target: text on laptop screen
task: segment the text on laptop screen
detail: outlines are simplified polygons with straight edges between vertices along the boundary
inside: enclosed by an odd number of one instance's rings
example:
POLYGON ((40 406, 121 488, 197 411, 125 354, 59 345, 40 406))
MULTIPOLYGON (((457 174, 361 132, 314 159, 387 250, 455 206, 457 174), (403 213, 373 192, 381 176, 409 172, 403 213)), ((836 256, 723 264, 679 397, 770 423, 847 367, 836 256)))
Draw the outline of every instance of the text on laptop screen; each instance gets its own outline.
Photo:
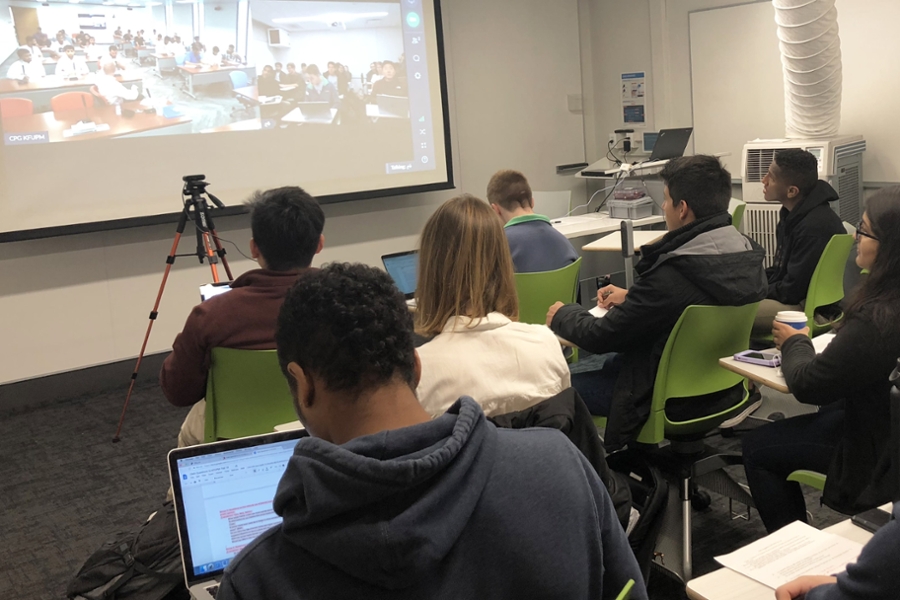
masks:
POLYGON ((272 511, 272 503, 277 486, 297 443, 295 439, 177 460, 177 465, 194 576, 221 571, 241 550, 258 536, 281 522, 281 518, 272 511))
POLYGON ((418 252, 409 253, 386 257, 384 259, 385 268, 393 279, 399 290, 403 293, 407 295, 414 293, 417 285, 418 252))

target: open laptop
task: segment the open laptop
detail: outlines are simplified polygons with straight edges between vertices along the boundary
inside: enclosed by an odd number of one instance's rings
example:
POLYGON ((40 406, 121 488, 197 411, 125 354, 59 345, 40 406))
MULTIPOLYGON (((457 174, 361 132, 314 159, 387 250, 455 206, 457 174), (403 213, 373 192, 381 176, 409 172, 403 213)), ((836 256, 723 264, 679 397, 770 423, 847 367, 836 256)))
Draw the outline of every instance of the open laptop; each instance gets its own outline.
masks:
POLYGON ((399 290, 403 293, 406 298, 408 303, 414 299, 417 283, 418 257, 418 249, 381 256, 385 269, 394 281, 399 290))
POLYGON ((230 282, 221 282, 217 283, 211 283, 199 286, 201 301, 205 301, 215 296, 231 291, 230 282))
POLYGON ((211 600, 215 598, 223 571, 230 561, 259 535, 281 522, 281 518, 272 511, 272 503, 277 487, 299 438, 307 435, 301 429, 175 449, 168 454, 169 473, 173 489, 179 538, 186 585, 194 600, 211 600))
POLYGON ((331 106, 329 102, 301 102, 296 105, 303 118, 303 122, 310 123, 314 123, 331 124, 335 120, 331 110, 331 106))
POLYGON ((376 95, 376 101, 379 111, 379 116, 385 117, 402 118, 409 118, 409 99, 406 97, 386 95, 376 95))
POLYGON ((647 162, 666 160, 683 156, 685 150, 693 130, 692 126, 687 128, 665 129, 660 130, 657 138, 653 146, 652 152, 647 162))

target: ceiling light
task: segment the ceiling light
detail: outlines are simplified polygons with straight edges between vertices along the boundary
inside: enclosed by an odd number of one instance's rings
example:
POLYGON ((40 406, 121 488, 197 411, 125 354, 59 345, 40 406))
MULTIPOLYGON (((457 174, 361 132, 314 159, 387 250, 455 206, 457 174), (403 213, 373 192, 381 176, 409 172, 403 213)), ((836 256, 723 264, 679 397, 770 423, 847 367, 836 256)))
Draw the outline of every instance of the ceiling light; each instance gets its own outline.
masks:
POLYGON ((281 17, 272 19, 272 23, 283 24, 311 22, 323 23, 330 25, 335 22, 344 23, 362 19, 369 19, 380 18, 388 16, 389 12, 373 12, 369 13, 328 13, 315 16, 301 17, 281 17))

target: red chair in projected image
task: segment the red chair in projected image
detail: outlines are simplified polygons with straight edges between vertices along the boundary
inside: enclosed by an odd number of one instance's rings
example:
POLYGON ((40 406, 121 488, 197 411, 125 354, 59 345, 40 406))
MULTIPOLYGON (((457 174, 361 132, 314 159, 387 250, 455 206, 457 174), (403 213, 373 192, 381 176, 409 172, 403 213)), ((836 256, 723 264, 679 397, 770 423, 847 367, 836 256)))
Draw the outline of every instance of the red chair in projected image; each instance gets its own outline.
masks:
POLYGON ((105 98, 101 95, 97 86, 93 85, 89 88, 91 96, 93 96, 95 104, 99 107, 107 106, 108 104, 105 98))
POLYGON ((81 110, 94 106, 94 98, 89 92, 67 92, 52 97, 50 102, 52 111, 55 113, 77 110, 81 110))
POLYGON ((0 98, 0 118, 29 116, 33 114, 34 110, 32 100, 21 98, 0 98))

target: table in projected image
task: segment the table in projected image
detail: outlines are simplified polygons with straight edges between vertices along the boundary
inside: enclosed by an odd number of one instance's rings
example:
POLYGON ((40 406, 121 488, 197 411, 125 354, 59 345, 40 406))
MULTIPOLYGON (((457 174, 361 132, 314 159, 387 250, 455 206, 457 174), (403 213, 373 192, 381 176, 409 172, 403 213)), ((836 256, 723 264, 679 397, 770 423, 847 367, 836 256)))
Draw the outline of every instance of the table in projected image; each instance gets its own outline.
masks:
POLYGON ((195 86, 215 84, 216 83, 226 83, 231 84, 231 80, 230 73, 236 71, 243 71, 251 82, 256 79, 256 70, 255 66, 213 66, 203 65, 201 66, 179 66, 178 70, 188 78, 189 96, 195 97, 195 86))
MULTIPOLYGON (((46 76, 54 75, 55 73, 58 60, 50 58, 46 58, 42 60, 46 76)), ((98 71, 98 60, 86 60, 85 63, 87 65, 89 72, 94 73, 98 71)))
MULTIPOLYGON (((50 102, 53 97, 66 92, 74 92, 78 91, 90 93, 90 87, 96 84, 97 75, 92 73, 76 80, 67 80, 54 75, 23 83, 8 79, 0 79, 0 97, 7 98, 23 98, 31 100, 34 105, 33 109, 35 113, 45 112, 51 110, 50 102)), ((126 86, 136 85, 141 93, 143 93, 142 73, 135 71, 126 71, 116 75, 117 79, 126 86)))
MULTIPOLYGON (((137 113, 130 117, 117 114, 114 106, 104 106, 67 111, 35 113, 27 116, 2 118, 0 125, 4 133, 24 133, 47 132, 50 142, 88 140, 117 137, 148 137, 158 135, 169 135, 191 132, 191 119, 185 116, 170 118, 157 114, 137 113), (107 130, 67 136, 73 125, 83 120, 89 120, 99 125, 109 125, 107 130)), ((132 106, 131 110, 139 109, 138 102, 125 104, 126 108, 132 106)))
POLYGON ((253 131, 262 129, 262 120, 258 118, 246 120, 238 121, 229 124, 202 130, 201 133, 216 133, 242 131, 253 131))
POLYGON ((337 108, 330 108, 331 119, 327 121, 325 120, 307 120, 304 116, 299 108, 295 108, 281 118, 281 122, 303 124, 317 124, 326 125, 334 123, 334 120, 337 114, 338 110, 337 108))
POLYGON ((374 120, 381 119, 410 119, 409 115, 403 116, 392 114, 386 114, 381 112, 377 104, 366 104, 366 116, 374 120))
POLYGON ((175 71, 177 68, 177 63, 174 55, 152 53, 150 56, 155 60, 154 72, 162 78, 163 71, 175 71))

